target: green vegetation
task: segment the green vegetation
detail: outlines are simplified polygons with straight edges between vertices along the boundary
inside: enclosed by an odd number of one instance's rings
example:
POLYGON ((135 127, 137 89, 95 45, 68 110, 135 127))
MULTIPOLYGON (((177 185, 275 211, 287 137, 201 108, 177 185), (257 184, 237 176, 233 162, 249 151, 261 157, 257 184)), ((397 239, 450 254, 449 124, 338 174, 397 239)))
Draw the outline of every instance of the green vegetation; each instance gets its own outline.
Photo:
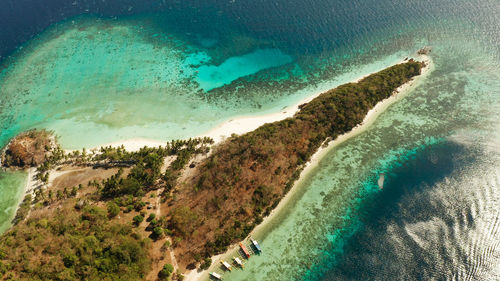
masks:
POLYGON ((130 226, 109 222, 105 210, 94 206, 87 206, 82 210, 69 213, 60 211, 55 212, 54 216, 45 218, 29 218, 6 233, 0 239, 0 280, 8 272, 14 275, 16 280, 138 280, 144 278, 150 267, 150 262, 147 255, 150 243, 147 239, 143 239, 137 234, 133 232, 130 226))
POLYGON ((114 176, 103 182, 103 188, 101 192, 103 199, 113 198, 124 195, 132 195, 136 197, 142 197, 148 191, 161 187, 157 184, 160 179, 163 179, 167 192, 171 190, 182 168, 186 165, 193 156, 200 153, 206 153, 210 150, 207 145, 214 143, 211 138, 203 137, 205 138, 197 138, 184 141, 173 141, 169 143, 164 147, 154 148, 143 148, 137 152, 128 152, 121 148, 101 148, 101 152, 95 156, 93 161, 100 165, 108 166, 112 165, 117 166, 122 166, 131 165, 132 169, 126 178, 122 178, 123 170, 121 170, 114 176), (172 163, 163 176, 159 173, 163 164, 163 159, 167 156, 176 156, 176 158, 172 163))
POLYGON ((133 221, 135 225, 138 225, 144 221, 144 216, 140 215, 136 215, 138 216, 134 216, 133 221))
POLYGON ((172 274, 174 269, 172 265, 170 264, 165 264, 163 268, 159 273, 158 276, 161 280, 166 280, 172 274))
POLYGON ((155 227, 153 230, 153 233, 152 233, 155 238, 161 238, 163 235, 163 228, 159 227, 155 227))
POLYGON ((116 203, 112 202, 108 202, 107 206, 108 216, 110 218, 112 218, 118 215, 120 211, 120 208, 116 203))
POLYGON ((202 138, 193 138, 186 140, 174 140, 166 144, 166 146, 154 147, 153 148, 145 147, 136 152, 132 152, 126 151, 124 147, 101 147, 100 151, 95 156, 91 157, 91 161, 97 164, 109 166, 129 166, 144 161, 151 163, 155 160, 145 160, 146 157, 150 157, 154 158, 158 157, 162 158, 167 156, 178 155, 177 166, 183 167, 182 163, 187 163, 191 155, 206 152, 208 152, 208 147, 205 145, 210 145, 214 143, 213 139, 206 137, 202 138))
POLYGON ((212 259, 208 257, 207 258, 206 257, 202 263, 201 263, 200 267, 202 270, 206 270, 207 269, 211 266, 212 262, 212 259))
POLYGON ((153 220, 155 220, 156 216, 156 214, 155 213, 151 213, 148 218, 147 221, 150 222, 153 220))

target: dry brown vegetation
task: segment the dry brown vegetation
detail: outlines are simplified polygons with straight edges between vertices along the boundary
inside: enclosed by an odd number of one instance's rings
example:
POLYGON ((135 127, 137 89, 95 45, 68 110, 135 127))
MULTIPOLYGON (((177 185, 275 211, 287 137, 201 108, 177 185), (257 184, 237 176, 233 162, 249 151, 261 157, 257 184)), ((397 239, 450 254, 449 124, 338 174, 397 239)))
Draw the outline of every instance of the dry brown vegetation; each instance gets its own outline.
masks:
POLYGON ((28 167, 34 167, 43 163, 46 159, 55 143, 54 139, 51 133, 45 130, 31 130, 21 134, 10 141, 2 155, 2 165, 6 167, 19 167, 23 168, 28 167))
POLYGON ((231 138, 217 147, 210 156, 197 168, 194 176, 181 185, 169 209, 171 226, 175 235, 182 238, 177 251, 180 260, 187 264, 194 261, 199 257, 208 257, 226 250, 228 245, 244 238, 254 226, 262 221, 262 217, 267 215, 293 185, 304 165, 327 138, 334 138, 360 124, 367 113, 376 103, 388 97, 401 85, 420 73, 422 63, 410 61, 406 63, 394 66, 365 78, 359 82, 346 84, 322 94, 308 104, 302 105, 300 110, 294 117, 281 121, 264 125, 252 132, 231 138))

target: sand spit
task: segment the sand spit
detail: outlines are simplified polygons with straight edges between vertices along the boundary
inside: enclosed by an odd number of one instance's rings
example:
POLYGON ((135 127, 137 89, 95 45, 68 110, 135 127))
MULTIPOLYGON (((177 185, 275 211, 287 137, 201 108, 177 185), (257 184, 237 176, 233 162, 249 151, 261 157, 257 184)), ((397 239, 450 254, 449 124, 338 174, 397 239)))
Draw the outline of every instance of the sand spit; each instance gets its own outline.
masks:
POLYGON ((430 73, 433 68, 432 62, 429 57, 420 54, 419 58, 421 61, 425 61, 426 65, 421 71, 420 75, 414 78, 397 88, 394 94, 390 97, 377 103, 367 114, 363 120, 363 122, 348 132, 339 136, 335 139, 321 146, 312 156, 310 160, 306 163, 305 167, 301 173, 300 177, 284 198, 280 202, 276 208, 272 211, 270 215, 264 218, 263 222, 256 227, 249 235, 256 235, 263 227, 286 203, 296 190, 296 187, 302 182, 306 175, 316 167, 317 167, 320 161, 332 148, 361 133, 371 126, 380 114, 384 111, 391 105, 406 95, 415 83, 421 80, 430 73))

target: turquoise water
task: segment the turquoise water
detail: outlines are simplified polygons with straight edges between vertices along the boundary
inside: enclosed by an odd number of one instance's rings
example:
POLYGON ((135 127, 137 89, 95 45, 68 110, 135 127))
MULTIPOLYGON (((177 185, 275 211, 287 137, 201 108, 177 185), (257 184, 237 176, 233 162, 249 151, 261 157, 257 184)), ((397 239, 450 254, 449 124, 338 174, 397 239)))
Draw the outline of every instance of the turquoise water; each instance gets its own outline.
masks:
POLYGON ((310 173, 287 204, 257 236, 264 249, 263 255, 252 257, 247 263, 244 271, 236 271, 226 275, 229 280, 439 280, 477 278, 481 280, 495 280, 499 277, 497 267, 498 261, 498 211, 500 174, 498 168, 499 159, 497 110, 499 103, 497 79, 476 71, 489 65, 491 70, 497 66, 485 57, 468 71, 446 69, 448 64, 434 51, 435 71, 401 101, 391 107, 381 115, 369 130, 335 148, 326 155, 315 170, 310 173), (377 182, 381 173, 385 174, 384 188, 380 191, 377 182))
POLYGON ((7 62, 7 67, 0 75, 0 85, 3 98, 0 102, 5 109, 0 112, 1 125, 0 144, 4 144, 19 132, 35 127, 43 127, 56 132, 63 147, 69 149, 88 148, 124 139, 137 138, 162 139, 166 140, 192 137, 202 133, 233 116, 259 114, 277 111, 311 94, 349 81, 370 72, 379 70, 401 60, 407 54, 396 51, 372 58, 365 58, 362 65, 347 65, 339 69, 330 69, 324 64, 332 62, 316 59, 312 62, 307 55, 295 60, 292 56, 277 48, 258 47, 258 41, 247 39, 239 47, 241 54, 235 54, 236 47, 229 50, 225 57, 210 49, 204 49, 166 34, 153 25, 145 27, 140 19, 107 20, 85 17, 55 25, 43 33, 7 62), (310 63, 316 63, 318 68, 312 73, 305 72, 303 64, 310 68, 310 63))
POLYGON ((212 65, 203 65, 196 69, 197 71, 195 80, 203 90, 207 91, 229 84, 236 79, 256 73, 262 70, 287 64, 293 61, 291 57, 283 53, 278 49, 259 49, 251 53, 236 57, 231 57, 218 66, 212 65))
MULTIPOLYGON (((224 274, 228 280, 472 280, 496 280, 500 278, 498 240, 500 229, 498 225, 500 194, 498 187, 500 182, 499 163, 500 158, 498 116, 500 101, 500 77, 497 70, 500 65, 498 48, 499 34, 488 26, 470 25, 470 17, 441 26, 431 21, 419 25, 419 30, 398 31, 420 39, 434 48, 431 55, 436 69, 403 99, 381 115, 369 130, 335 148, 326 155, 316 169, 310 173, 286 205, 257 236, 265 252, 248 260, 244 270, 224 274), (377 182, 381 173, 385 174, 384 188, 380 191, 377 182)), ((474 9, 468 16, 490 18, 489 11, 479 16, 474 9)))
MULTIPOLYGON (((498 259, 499 181, 498 114, 500 110, 500 39, 498 24, 500 9, 497 1, 282 1, 233 1, 198 4, 167 4, 127 16, 111 17, 88 15, 71 18, 48 27, 6 60, 0 76, 0 145, 19 132, 36 126, 55 130, 65 148, 91 147, 104 143, 136 137, 165 140, 195 136, 235 116, 275 112, 315 92, 334 87, 395 63, 425 45, 431 46, 435 70, 415 87, 407 96, 386 110, 368 130, 332 149, 297 189, 291 200, 257 236, 264 249, 263 254, 248 261, 245 269, 225 275, 226 280, 422 280, 499 279, 498 259), (385 173, 384 188, 380 191, 377 184, 380 173, 385 173)), ((18 202, 22 176, 3 173, 0 185, 15 193, 6 194, 8 210, 18 202)), ((6 226, 11 215, 5 214, 0 220, 6 226)))

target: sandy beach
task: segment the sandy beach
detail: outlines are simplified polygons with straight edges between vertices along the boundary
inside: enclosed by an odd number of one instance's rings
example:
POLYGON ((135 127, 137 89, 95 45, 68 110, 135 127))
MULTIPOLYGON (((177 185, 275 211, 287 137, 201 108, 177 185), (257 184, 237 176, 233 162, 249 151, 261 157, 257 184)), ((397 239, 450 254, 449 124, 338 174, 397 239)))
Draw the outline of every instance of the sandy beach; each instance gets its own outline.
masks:
MULTIPOLYGON (((210 137, 214 139, 215 143, 219 143, 233 134, 243 134, 252 131, 265 124, 282 120, 291 117, 299 111, 299 106, 312 100, 326 91, 319 91, 295 103, 294 105, 286 107, 278 112, 255 116, 244 116, 236 117, 224 122, 212 129, 197 136, 198 137, 210 137)), ((126 150, 132 151, 136 151, 145 146, 154 147, 166 145, 167 141, 162 141, 143 138, 134 138, 126 140, 103 144, 92 149, 98 149, 102 147, 110 146, 115 147, 124 146, 126 150)), ((370 111, 364 121, 369 122, 370 118, 375 112, 383 110, 392 103, 389 99, 398 99, 394 96, 376 105, 374 109, 370 111)), ((425 69, 422 69, 422 73, 419 77, 423 75, 428 69, 430 60, 428 56, 424 55, 416 56, 417 60, 425 61, 428 65, 425 69)), ((411 86, 413 82, 410 82, 398 88, 398 92, 402 92, 407 87, 411 86)), ((351 82, 355 83, 366 77, 383 69, 381 69, 365 75, 351 82)), ((399 63, 405 62, 403 59, 399 63)))
POLYGON ((26 182, 26 185, 24 191, 24 195, 22 199, 21 197, 21 202, 25 195, 31 194, 33 196, 34 196, 34 192, 36 188, 38 188, 41 184, 41 182, 40 181, 35 179, 36 172, 36 168, 30 168, 27 170, 28 174, 28 178, 26 182))
MULTIPOLYGON (((391 105, 406 95, 413 86, 429 74, 433 69, 433 64, 429 57, 425 55, 421 55, 416 58, 425 62, 426 66, 421 70, 421 74, 396 89, 395 93, 388 98, 376 104, 366 115, 362 123, 354 128, 350 131, 323 145, 313 154, 310 160, 306 164, 298 180, 287 194, 281 200, 277 207, 268 216, 264 218, 262 223, 255 227, 250 234, 250 236, 257 236, 273 218, 287 203, 301 184, 306 176, 317 167, 320 161, 331 149, 352 137, 361 133, 374 123, 377 117, 391 105)), ((255 126, 257 121, 270 120, 280 117, 282 118, 271 122, 278 121, 293 116, 298 109, 298 105, 309 101, 320 94, 316 94, 290 108, 296 108, 291 115, 288 109, 283 112, 267 115, 260 119, 257 117, 250 117, 232 120, 222 124, 209 132, 210 136, 214 136, 221 135, 231 128, 238 129, 234 124, 240 124, 244 125, 253 121, 249 126, 255 126)), ((230 259, 239 248, 238 243, 230 246, 225 253, 212 257, 213 264, 218 264, 218 260, 223 259, 230 259)), ((213 266, 208 270, 199 272, 194 270, 185 275, 185 281, 196 281, 202 278, 208 277, 208 273, 213 266)), ((369 74, 355 80, 358 81, 371 74, 369 74)), ((243 127, 239 130, 243 131, 243 127)))

